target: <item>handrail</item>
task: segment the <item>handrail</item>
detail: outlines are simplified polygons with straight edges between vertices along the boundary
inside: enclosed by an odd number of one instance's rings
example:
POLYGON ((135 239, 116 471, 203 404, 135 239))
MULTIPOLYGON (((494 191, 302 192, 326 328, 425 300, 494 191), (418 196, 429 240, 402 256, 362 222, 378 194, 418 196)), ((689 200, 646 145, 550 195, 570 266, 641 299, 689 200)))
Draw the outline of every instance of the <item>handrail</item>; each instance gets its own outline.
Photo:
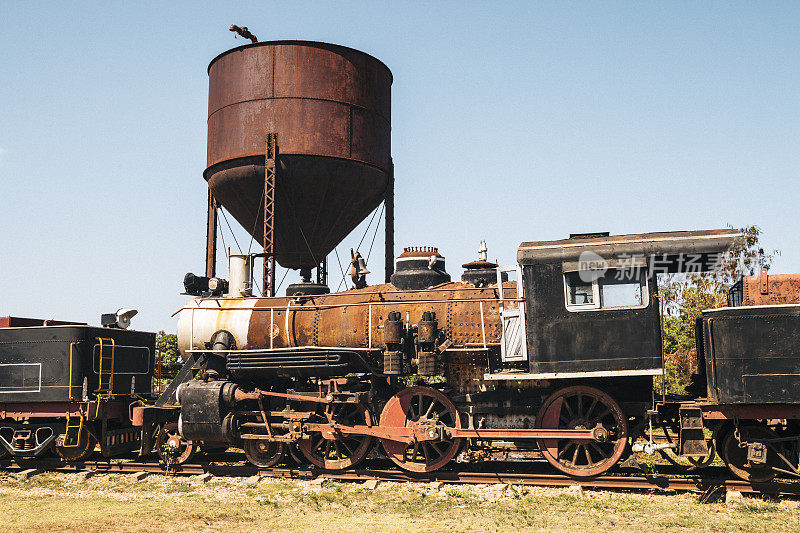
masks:
POLYGON ((74 346, 78 344, 77 342, 70 342, 69 375, 69 386, 68 388, 69 400, 73 400, 72 387, 73 389, 73 350, 74 346))
POLYGON ((158 356, 157 377, 158 391, 160 394, 161 390, 162 366, 164 353, 159 348, 158 352, 158 356))
MULTIPOLYGON (((455 299, 413 300, 358 301, 347 303, 319 305, 302 305, 292 308, 292 312, 312 311, 374 305, 405 305, 462 303, 499 302, 500 298, 478 298, 474 299, 461 298, 455 299)), ((221 309, 225 311, 286 311, 288 306, 262 306, 213 308, 187 305, 174 312, 171 318, 185 310, 212 310, 217 311, 221 309)), ((502 299, 506 302, 525 302, 524 297, 502 299)), ((202 301, 221 300, 214 298, 206 298, 199 300, 191 300, 198 302, 202 301)), ((243 299, 224 298, 223 301, 227 300, 231 301, 243 299)), ((256 301, 262 298, 248 298, 256 301)))

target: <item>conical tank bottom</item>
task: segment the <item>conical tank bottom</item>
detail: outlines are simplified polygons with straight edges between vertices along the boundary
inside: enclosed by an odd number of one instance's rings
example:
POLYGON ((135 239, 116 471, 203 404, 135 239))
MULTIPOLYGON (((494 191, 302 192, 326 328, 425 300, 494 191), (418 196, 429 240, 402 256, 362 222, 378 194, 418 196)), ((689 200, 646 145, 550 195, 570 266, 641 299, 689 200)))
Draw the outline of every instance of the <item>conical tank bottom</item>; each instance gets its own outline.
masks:
MULTIPOLYGON (((279 156, 275 200, 275 259, 281 266, 294 269, 315 267, 383 201, 388 179, 384 171, 357 161, 319 156, 283 154, 279 156)), ((263 199, 265 171, 263 158, 247 158, 247 160, 230 161, 208 169, 206 179, 217 202, 225 209, 261 244, 263 237, 263 199)))

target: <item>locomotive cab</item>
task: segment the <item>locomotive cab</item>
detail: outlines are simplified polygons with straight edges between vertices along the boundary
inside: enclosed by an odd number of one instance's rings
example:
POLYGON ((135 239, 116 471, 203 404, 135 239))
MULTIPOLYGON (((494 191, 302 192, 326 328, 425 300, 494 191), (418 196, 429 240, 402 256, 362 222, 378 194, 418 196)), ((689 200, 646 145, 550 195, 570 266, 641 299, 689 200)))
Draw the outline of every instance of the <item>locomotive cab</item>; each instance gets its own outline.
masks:
POLYGON ((740 236, 738 230, 717 230, 651 233, 613 236, 606 233, 571 235, 569 239, 522 243, 517 251, 524 282, 525 334, 527 346, 527 373, 511 372, 493 372, 487 379, 503 379, 507 376, 520 379, 596 378, 630 376, 655 376, 663 373, 660 307, 657 284, 658 274, 712 270, 740 236))

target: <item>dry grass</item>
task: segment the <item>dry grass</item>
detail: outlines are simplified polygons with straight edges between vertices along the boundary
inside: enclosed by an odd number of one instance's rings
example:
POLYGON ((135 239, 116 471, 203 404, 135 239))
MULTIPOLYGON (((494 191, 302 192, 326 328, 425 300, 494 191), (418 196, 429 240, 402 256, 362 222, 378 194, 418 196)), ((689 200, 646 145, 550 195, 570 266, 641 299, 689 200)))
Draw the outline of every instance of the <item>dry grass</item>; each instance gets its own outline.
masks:
POLYGON ((536 488, 524 489, 512 487, 499 494, 491 487, 447 486, 437 491, 426 485, 385 483, 373 492, 357 484, 330 483, 315 489, 306 482, 265 480, 257 484, 240 479, 223 479, 204 484, 190 478, 168 478, 156 475, 137 483, 122 475, 98 476, 82 482, 77 475, 48 473, 23 481, 9 476, 0 477, 0 523, 5 531, 26 531, 56 528, 60 531, 245 531, 499 531, 519 530, 542 531, 639 531, 648 529, 662 531, 800 531, 800 506, 797 501, 772 502, 749 499, 737 506, 698 503, 696 494, 628 494, 588 491, 583 499, 570 496, 563 490, 536 488))

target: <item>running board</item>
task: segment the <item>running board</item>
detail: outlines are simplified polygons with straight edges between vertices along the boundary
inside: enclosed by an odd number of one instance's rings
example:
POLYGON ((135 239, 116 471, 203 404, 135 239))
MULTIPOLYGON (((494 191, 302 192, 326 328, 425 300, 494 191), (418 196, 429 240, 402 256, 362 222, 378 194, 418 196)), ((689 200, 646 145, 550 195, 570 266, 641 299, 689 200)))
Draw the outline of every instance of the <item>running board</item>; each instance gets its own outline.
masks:
POLYGON ((663 369, 657 368, 655 369, 633 370, 600 371, 578 372, 532 373, 516 372, 504 372, 488 373, 484 374, 483 379, 488 381, 535 380, 570 379, 590 378, 613 377, 640 376, 657 376, 663 374, 663 369))

